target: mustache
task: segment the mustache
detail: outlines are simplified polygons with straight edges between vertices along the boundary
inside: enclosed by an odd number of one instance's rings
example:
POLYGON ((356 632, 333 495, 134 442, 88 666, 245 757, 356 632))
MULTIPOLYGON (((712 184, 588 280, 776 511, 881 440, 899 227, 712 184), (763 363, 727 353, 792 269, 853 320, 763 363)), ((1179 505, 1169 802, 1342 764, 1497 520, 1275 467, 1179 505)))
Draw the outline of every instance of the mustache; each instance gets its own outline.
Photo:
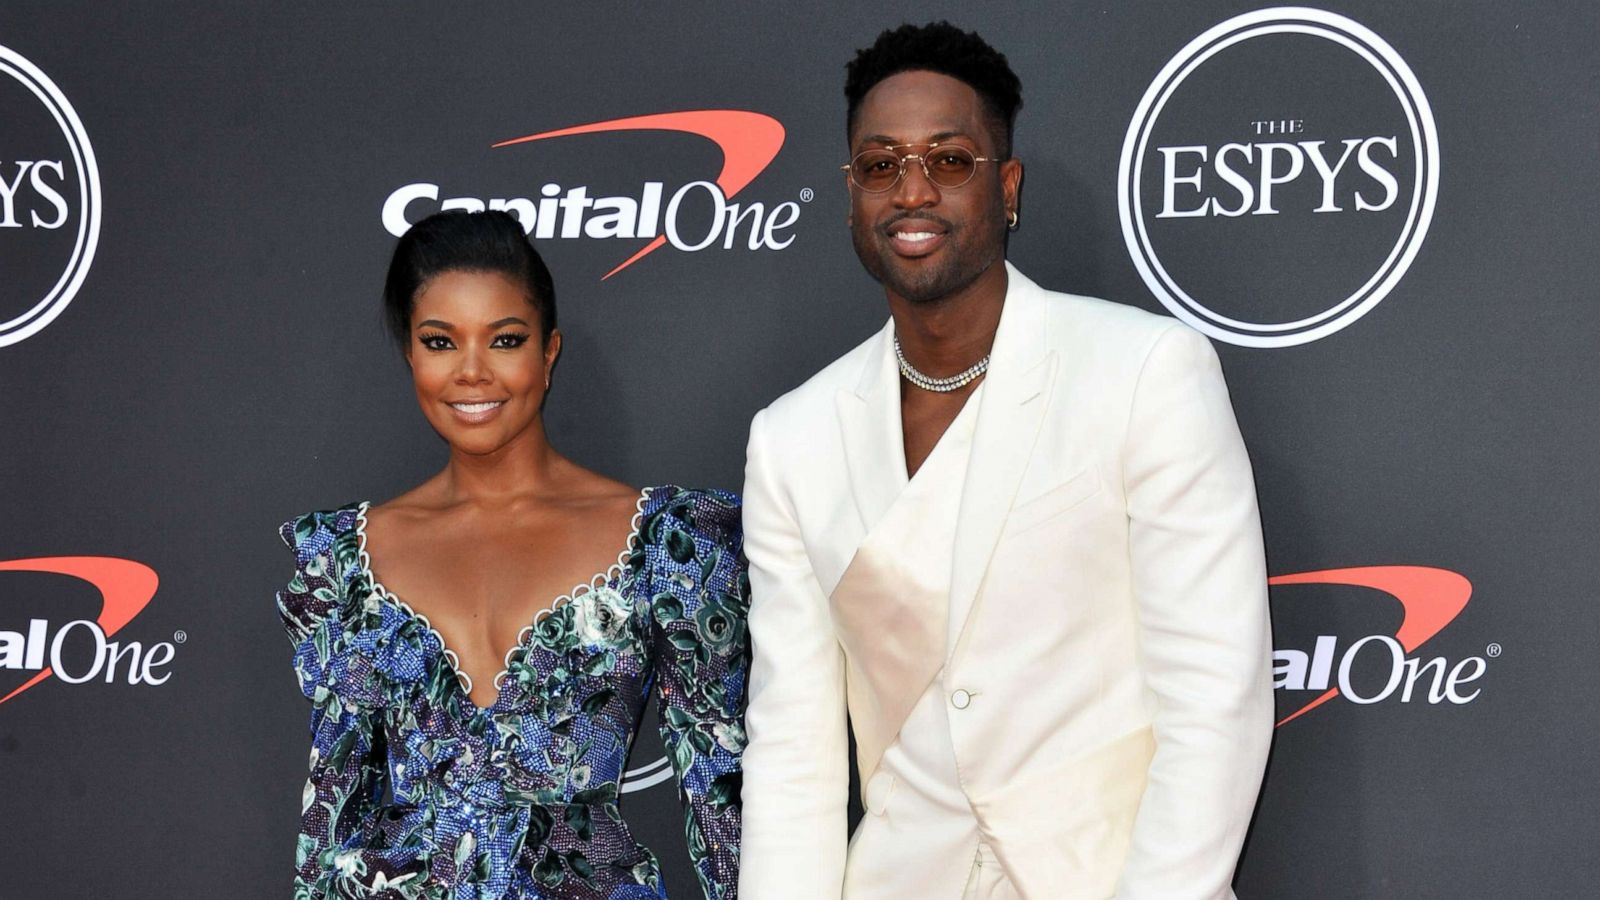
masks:
POLYGON ((947 232, 954 231, 955 227, 952 223, 938 216, 924 211, 906 210, 896 213, 879 225, 880 231, 886 234, 888 229, 895 224, 906 219, 915 219, 929 222, 939 225, 947 232))

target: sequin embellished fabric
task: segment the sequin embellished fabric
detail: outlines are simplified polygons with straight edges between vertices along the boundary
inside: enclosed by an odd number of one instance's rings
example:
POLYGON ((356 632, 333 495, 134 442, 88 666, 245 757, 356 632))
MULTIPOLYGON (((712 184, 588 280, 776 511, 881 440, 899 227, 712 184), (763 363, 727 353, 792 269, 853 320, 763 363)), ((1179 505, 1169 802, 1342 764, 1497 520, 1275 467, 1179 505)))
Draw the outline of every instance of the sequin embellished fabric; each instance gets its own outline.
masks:
POLYGON ((651 690, 660 701, 662 735, 680 785, 689 853, 706 898, 736 898, 741 762, 748 656, 748 586, 736 496, 667 486, 646 490, 628 550, 607 576, 542 617, 510 654, 496 702, 481 710, 470 701, 436 631, 376 583, 364 552, 364 504, 302 516, 285 524, 280 533, 295 554, 297 573, 276 600, 295 647, 294 667, 304 694, 312 702, 310 775, 303 791, 294 898, 657 900, 665 897, 656 858, 634 840, 616 805, 625 758, 651 690))

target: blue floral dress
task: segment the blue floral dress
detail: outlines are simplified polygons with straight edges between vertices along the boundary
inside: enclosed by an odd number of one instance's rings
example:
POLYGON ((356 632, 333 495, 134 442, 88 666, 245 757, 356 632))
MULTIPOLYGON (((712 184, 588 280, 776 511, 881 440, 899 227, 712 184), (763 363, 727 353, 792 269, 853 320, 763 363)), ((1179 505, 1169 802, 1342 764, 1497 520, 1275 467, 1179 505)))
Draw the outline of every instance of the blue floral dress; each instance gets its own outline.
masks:
POLYGON ((276 600, 295 647, 294 668, 312 708, 310 773, 303 795, 294 898, 348 898, 655 900, 665 897, 656 858, 634 840, 618 811, 619 780, 651 686, 660 699, 662 735, 681 787, 689 852, 707 898, 736 898, 744 708, 748 667, 748 584, 736 496, 664 486, 644 491, 627 547, 613 568, 542 613, 507 657, 493 705, 481 709, 472 702, 455 658, 429 623, 375 580, 365 548, 365 503, 300 517, 285 524, 280 535, 294 551, 298 570, 276 600))

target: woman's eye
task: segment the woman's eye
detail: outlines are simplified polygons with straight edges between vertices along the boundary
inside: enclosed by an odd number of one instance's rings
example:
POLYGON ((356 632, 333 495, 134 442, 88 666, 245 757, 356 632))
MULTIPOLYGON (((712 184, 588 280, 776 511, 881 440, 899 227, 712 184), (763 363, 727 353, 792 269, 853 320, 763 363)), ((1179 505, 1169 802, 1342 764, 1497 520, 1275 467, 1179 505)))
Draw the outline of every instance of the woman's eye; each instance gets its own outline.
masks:
POLYGON ((449 349, 453 346, 449 338, 443 335, 423 335, 418 338, 419 343, 427 349, 431 351, 440 351, 449 349))
POLYGON ((522 333, 506 333, 495 336, 492 346, 504 349, 514 349, 523 346, 529 339, 530 335, 522 333))

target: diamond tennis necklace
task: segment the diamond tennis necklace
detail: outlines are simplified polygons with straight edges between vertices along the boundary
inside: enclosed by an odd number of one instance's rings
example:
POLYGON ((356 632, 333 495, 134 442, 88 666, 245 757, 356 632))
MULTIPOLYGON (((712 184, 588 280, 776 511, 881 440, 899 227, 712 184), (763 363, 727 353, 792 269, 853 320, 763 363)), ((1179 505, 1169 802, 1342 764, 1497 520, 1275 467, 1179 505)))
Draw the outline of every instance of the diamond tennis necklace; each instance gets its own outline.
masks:
POLYGON ((895 335, 893 342, 900 373, 905 379, 915 386, 927 391, 939 393, 947 393, 955 391, 967 385, 985 373, 989 365, 990 358, 988 354, 966 370, 951 376, 940 378, 931 377, 921 372, 911 365, 904 355, 898 337, 895 335))

